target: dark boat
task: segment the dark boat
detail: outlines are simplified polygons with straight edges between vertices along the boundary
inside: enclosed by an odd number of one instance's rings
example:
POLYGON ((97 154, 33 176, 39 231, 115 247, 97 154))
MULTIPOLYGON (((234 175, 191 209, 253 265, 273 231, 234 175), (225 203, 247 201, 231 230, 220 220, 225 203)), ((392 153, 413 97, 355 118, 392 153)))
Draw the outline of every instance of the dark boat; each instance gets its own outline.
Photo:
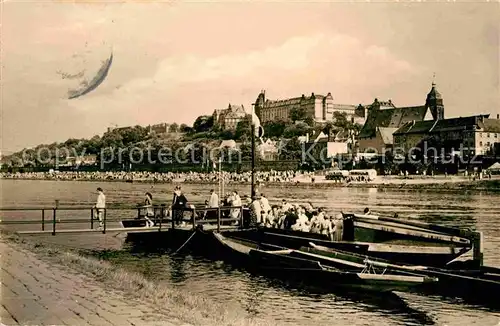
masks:
POLYGON ((336 267, 348 270, 359 269, 364 263, 376 272, 387 270, 395 272, 406 272, 419 274, 437 278, 438 282, 432 287, 421 288, 426 292, 464 298, 468 301, 485 305, 498 307, 500 304, 496 299, 496 295, 500 290, 500 269, 492 267, 482 266, 471 269, 459 269, 463 266, 457 265, 454 269, 452 265, 448 269, 425 266, 409 265, 397 265, 381 259, 367 259, 365 256, 326 247, 311 242, 308 247, 303 247, 299 250, 309 256, 332 260, 332 264, 336 261, 336 267))
POLYGON ((391 291, 398 290, 402 291, 412 288, 426 285, 438 281, 435 278, 402 271, 396 274, 386 273, 375 274, 368 269, 363 269, 358 272, 343 271, 328 264, 328 259, 316 258, 296 250, 279 247, 272 245, 236 239, 228 238, 219 233, 214 233, 214 237, 236 260, 246 259, 249 264, 258 268, 261 272, 282 278, 299 280, 305 283, 310 283, 330 287, 338 287, 361 288, 378 291, 391 291))
POLYGON ((333 241, 326 235, 308 232, 270 228, 261 228, 254 230, 242 230, 240 236, 249 239, 295 249, 305 246, 312 241, 325 247, 347 251, 371 257, 383 259, 399 264, 409 264, 442 267, 453 260, 476 247, 474 260, 477 265, 482 265, 482 255, 480 249, 481 233, 451 227, 447 227, 414 221, 370 215, 343 214, 343 229, 340 241, 333 241))

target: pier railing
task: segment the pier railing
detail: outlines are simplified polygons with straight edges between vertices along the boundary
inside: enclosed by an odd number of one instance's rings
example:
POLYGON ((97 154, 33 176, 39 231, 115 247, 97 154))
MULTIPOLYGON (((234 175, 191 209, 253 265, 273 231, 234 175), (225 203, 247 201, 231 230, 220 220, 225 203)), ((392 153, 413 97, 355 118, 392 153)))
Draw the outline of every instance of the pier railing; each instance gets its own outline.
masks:
POLYGON ((189 208, 178 209, 180 218, 176 220, 173 212, 177 210, 164 205, 125 207, 110 207, 102 209, 102 220, 99 221, 96 207, 80 206, 60 207, 56 201, 56 206, 26 207, 0 207, 1 220, 0 225, 40 225, 40 230, 25 230, 16 232, 26 234, 50 233, 54 235, 58 233, 99 232, 127 232, 131 231, 138 232, 146 230, 151 231, 155 230, 160 231, 170 229, 192 227, 193 230, 200 225, 208 224, 220 231, 222 227, 229 224, 240 229, 244 223, 244 206, 224 206, 213 208, 197 208, 193 205, 189 208), (148 219, 153 222, 155 226, 145 227, 147 226, 109 228, 110 223, 126 221, 136 224, 147 224, 148 219), (6 216, 5 212, 25 213, 31 215, 38 213, 39 219, 14 218, 6 216), (59 213, 77 211, 88 216, 77 218, 61 218, 59 213), (90 229, 71 229, 57 227, 61 224, 88 224, 90 229), (129 211, 136 212, 136 216, 124 217, 122 213, 120 217, 110 217, 116 211, 123 212, 129 211), (154 211, 152 216, 147 215, 148 210, 154 211), (102 228, 96 229, 94 228, 102 222, 102 228))

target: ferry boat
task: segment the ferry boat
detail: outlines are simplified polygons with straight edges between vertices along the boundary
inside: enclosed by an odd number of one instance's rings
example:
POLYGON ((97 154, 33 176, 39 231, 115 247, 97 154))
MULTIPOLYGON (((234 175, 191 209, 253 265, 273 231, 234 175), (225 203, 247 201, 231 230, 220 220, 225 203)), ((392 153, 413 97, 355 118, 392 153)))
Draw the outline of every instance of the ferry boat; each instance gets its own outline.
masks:
POLYGON ((307 246, 311 241, 328 248, 338 249, 364 255, 370 257, 384 259, 395 263, 442 267, 446 266, 469 251, 473 250, 473 260, 467 263, 474 266, 482 266, 482 234, 479 232, 403 219, 350 213, 343 213, 343 227, 341 241, 333 241, 326 235, 308 232, 264 227, 237 231, 226 231, 230 233, 237 232, 239 237, 251 240, 273 244, 288 248, 298 249, 302 246, 307 246))

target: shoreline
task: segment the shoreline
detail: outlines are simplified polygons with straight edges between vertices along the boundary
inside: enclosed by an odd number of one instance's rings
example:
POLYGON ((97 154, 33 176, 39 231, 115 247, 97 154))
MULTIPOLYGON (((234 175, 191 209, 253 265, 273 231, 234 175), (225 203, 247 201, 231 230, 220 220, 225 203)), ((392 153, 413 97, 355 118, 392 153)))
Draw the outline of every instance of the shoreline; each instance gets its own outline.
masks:
POLYGON ((2 267, 2 307, 10 306, 2 310, 2 320, 9 321, 13 324, 59 324, 67 320, 72 324, 82 318, 90 325, 148 325, 184 326, 193 325, 243 325, 247 326, 272 325, 276 323, 243 317, 219 304, 215 303, 209 299, 177 289, 161 283, 156 283, 137 273, 128 271, 109 262, 83 253, 83 250, 60 249, 56 246, 37 242, 0 229, 0 245, 2 249, 2 259, 4 263, 2 267), (34 311, 31 316, 25 316, 30 310, 34 311), (25 309, 15 309, 20 305, 25 309))
MULTIPOLYGON (((322 180, 315 182, 257 182, 265 188, 287 188, 292 187, 306 189, 350 188, 393 190, 428 191, 443 191, 447 192, 462 191, 500 193, 500 178, 476 180, 469 180, 463 177, 451 176, 446 178, 442 178, 429 179, 432 177, 412 177, 405 179, 401 177, 379 177, 379 180, 368 182, 356 182, 344 183, 322 180)), ((185 181, 181 180, 171 181, 141 180, 119 180, 115 179, 103 180, 77 179, 58 179, 36 178, 4 178, 6 180, 18 180, 55 181, 68 182, 72 181, 81 182, 111 182, 126 183, 149 184, 170 184, 175 185, 179 184, 194 185, 218 185, 218 181, 185 181)), ((250 186, 251 182, 226 182, 225 185, 230 186, 250 186)))

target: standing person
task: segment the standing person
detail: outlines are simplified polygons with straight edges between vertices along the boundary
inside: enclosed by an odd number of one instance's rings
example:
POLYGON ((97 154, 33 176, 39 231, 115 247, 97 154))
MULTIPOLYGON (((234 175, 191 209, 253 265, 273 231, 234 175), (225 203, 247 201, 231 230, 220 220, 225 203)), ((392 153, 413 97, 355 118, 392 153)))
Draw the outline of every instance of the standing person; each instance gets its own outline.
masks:
MULTIPOLYGON (((235 207, 239 207, 242 206, 242 202, 240 196, 239 196, 237 191, 233 191, 231 203, 231 206, 235 207)), ((235 219, 240 217, 240 213, 241 209, 235 208, 234 207, 231 211, 231 218, 235 218, 235 219)), ((237 222, 236 220, 234 224, 238 225, 238 220, 237 222)))
POLYGON ((262 195, 261 193, 261 199, 260 199, 262 214, 262 219, 264 223, 269 222, 271 223, 270 215, 271 213, 271 207, 268 200, 263 193, 262 195))
POLYGON ((187 206, 187 199, 182 192, 180 186, 176 186, 174 193, 172 204, 172 217, 174 220, 176 225, 179 225, 182 221, 184 213, 184 211, 187 206))
POLYGON ((260 196, 256 195, 252 197, 252 202, 250 205, 250 227, 253 227, 262 223, 262 210, 260 202, 260 196))
POLYGON ((329 232, 331 241, 333 241, 338 242, 343 240, 343 228, 344 230, 343 216, 342 214, 338 214, 333 218, 331 220, 331 224, 329 232))
POLYGON ((215 208, 219 207, 219 197, 217 193, 216 193, 214 189, 211 189, 211 194, 209 200, 209 208, 215 208))
POLYGON ((216 218, 218 213, 217 210, 211 210, 219 207, 219 197, 217 193, 216 193, 214 189, 211 189, 210 193, 211 191, 210 197, 208 201, 208 208, 211 209, 208 214, 209 218, 216 218))
POLYGON ((99 221, 99 228, 103 228, 103 219, 104 211, 106 207, 106 196, 105 196, 102 188, 98 187, 97 190, 98 194, 96 203, 94 206, 95 210, 96 208, 97 217, 99 221))
POLYGON ((154 211, 152 199, 152 194, 148 192, 144 195, 146 195, 144 206, 146 210, 144 217, 145 217, 146 221, 148 227, 152 227, 154 226, 154 222, 150 219, 153 218, 154 218, 154 211))

